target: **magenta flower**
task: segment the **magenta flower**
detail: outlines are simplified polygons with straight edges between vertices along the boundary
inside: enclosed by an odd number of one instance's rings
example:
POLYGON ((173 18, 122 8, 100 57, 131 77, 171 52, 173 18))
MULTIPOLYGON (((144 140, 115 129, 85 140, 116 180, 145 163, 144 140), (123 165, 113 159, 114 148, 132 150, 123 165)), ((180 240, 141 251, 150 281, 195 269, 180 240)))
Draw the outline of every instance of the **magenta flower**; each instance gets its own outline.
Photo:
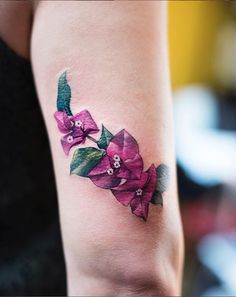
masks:
POLYGON ((140 180, 129 180, 125 183, 112 190, 112 192, 116 198, 119 202, 126 206, 130 205, 132 213, 133 213, 137 216, 142 218, 146 221, 148 216, 149 204, 151 200, 156 187, 157 179, 156 170, 154 165, 151 165, 147 171, 142 173, 140 180))
POLYGON ((96 124, 90 114, 87 110, 84 110, 74 116, 69 116, 64 112, 58 112, 60 111, 55 112, 54 116, 58 124, 58 127, 61 132, 66 135, 62 136, 61 142, 64 152, 68 155, 71 148, 75 145, 85 142, 86 138, 89 134, 93 134, 98 132, 99 130, 96 124))
POLYGON ((143 160, 139 154, 139 150, 138 145, 135 139, 124 129, 123 129, 112 138, 106 150, 106 153, 99 164, 94 167, 90 172, 88 176, 92 181, 96 185, 102 188, 110 189, 115 187, 129 179, 139 179, 141 175, 143 168, 143 160))

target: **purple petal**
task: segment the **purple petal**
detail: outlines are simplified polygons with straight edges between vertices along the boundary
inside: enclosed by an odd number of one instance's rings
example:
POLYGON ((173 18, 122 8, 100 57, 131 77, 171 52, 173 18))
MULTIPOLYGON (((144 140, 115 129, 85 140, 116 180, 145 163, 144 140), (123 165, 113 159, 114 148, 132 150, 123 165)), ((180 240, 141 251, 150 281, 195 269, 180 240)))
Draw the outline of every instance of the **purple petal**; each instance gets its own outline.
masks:
POLYGON ((133 213, 137 216, 143 218, 146 222, 148 215, 149 207, 149 203, 151 200, 154 191, 156 187, 156 185, 157 179, 155 166, 152 164, 148 170, 145 172, 148 174, 148 178, 143 188, 143 195, 139 197, 136 195, 134 199, 130 202, 131 209, 133 213))
POLYGON ((119 185, 121 181, 121 178, 117 178, 116 174, 114 173, 111 175, 109 175, 107 171, 112 168, 108 156, 104 156, 99 164, 94 167, 90 172, 88 176, 94 184, 101 188, 110 189, 119 185))
POLYGON ((157 182, 157 178, 156 169, 153 163, 146 172, 147 172, 149 176, 147 181, 143 189, 144 194, 143 197, 143 201, 148 202, 150 202, 156 187, 157 182))
POLYGON ((150 203, 143 202, 142 199, 138 198, 134 198, 130 203, 132 213, 139 217, 143 218, 146 222, 148 216, 149 204, 150 203))
POLYGON ((58 112, 58 111, 54 113, 54 116, 57 122, 59 130, 63 133, 69 133, 71 131, 72 127, 72 123, 70 119, 65 112, 58 112))
MULTIPOLYGON (((99 131, 99 130, 96 124, 91 115, 87 110, 83 110, 74 116, 73 119, 75 121, 81 121, 83 126, 83 130, 88 134, 93 134, 99 131)), ((76 127, 75 128, 76 130, 76 127)))
POLYGON ((124 191, 135 192, 137 189, 142 188, 143 188, 146 183, 147 183, 149 176, 147 172, 143 172, 140 179, 138 181, 137 179, 133 180, 129 180, 123 184, 115 188, 114 190, 120 191, 124 191))
POLYGON ((89 176, 89 177, 94 184, 99 187, 105 189, 111 189, 118 186, 121 180, 121 179, 114 176, 111 176, 106 173, 104 173, 104 174, 92 176, 89 176))
POLYGON ((118 154, 122 160, 133 159, 139 151, 138 145, 135 139, 124 129, 123 129, 114 136, 111 140, 107 148, 107 153, 109 157, 113 158, 115 156, 114 155, 118 154))
POLYGON ((119 202, 123 204, 124 206, 128 206, 130 202, 134 197, 135 193, 134 192, 124 191, 125 192, 115 190, 111 190, 113 194, 119 202))
POLYGON ((68 155, 70 150, 73 146, 84 142, 84 137, 78 137, 74 138, 72 133, 70 133, 66 135, 61 139, 61 143, 64 151, 66 155, 68 155), (72 137, 73 140, 72 141, 70 137, 72 137))
POLYGON ((130 176, 131 174, 124 165, 121 165, 121 166, 118 173, 117 172, 117 177, 125 179, 130 179, 130 176))
POLYGON ((139 179, 141 175, 143 168, 143 162, 142 157, 138 154, 137 153, 133 159, 128 159, 124 161, 125 165, 125 166, 130 172, 130 179, 139 179))
POLYGON ((86 136, 86 133, 79 127, 73 127, 72 133, 74 138, 75 137, 86 136))
POLYGON ((105 173, 107 173, 107 170, 111 168, 111 166, 108 156, 105 155, 101 160, 101 162, 100 162, 90 171, 89 176, 93 176, 98 175, 105 173))
POLYGON ((141 174, 141 178, 138 180, 129 180, 125 183, 119 186, 112 190, 113 193, 117 199, 119 201, 126 206, 130 203, 131 210, 135 215, 142 218, 146 221, 148 216, 149 204, 156 186, 157 179, 155 166, 151 165, 149 169, 141 174), (141 196, 136 195, 135 191, 141 188, 143 192, 141 196))
POLYGON ((63 120, 65 125, 68 129, 72 129, 73 128, 73 124, 72 119, 73 117, 67 115, 66 112, 63 112, 63 120))

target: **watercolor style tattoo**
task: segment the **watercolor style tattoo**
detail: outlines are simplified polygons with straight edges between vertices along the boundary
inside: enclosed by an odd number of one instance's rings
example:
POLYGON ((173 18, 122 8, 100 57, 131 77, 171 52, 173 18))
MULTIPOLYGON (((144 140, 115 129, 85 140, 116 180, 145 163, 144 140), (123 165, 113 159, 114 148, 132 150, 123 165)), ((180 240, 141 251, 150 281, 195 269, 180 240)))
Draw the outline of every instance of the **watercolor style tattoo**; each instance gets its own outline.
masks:
POLYGON ((163 205, 163 192, 165 192, 169 183, 169 169, 164 163, 157 167, 153 164, 145 171, 143 171, 143 160, 139 152, 138 144, 132 135, 131 135, 124 129, 114 135, 106 128, 102 125, 100 138, 97 140, 90 135, 95 134, 99 132, 99 128, 90 114, 87 110, 83 110, 74 115, 70 109, 71 91, 65 71, 59 78, 58 85, 57 106, 57 110, 54 115, 58 125, 60 132, 64 134, 61 140, 62 147, 66 155, 68 155, 72 147, 85 143, 87 139, 94 142, 96 146, 77 148, 74 152, 70 167, 70 173, 83 177, 87 177, 97 186, 104 189, 110 189, 116 199, 125 206, 130 206, 132 213, 146 221, 148 216, 149 207, 149 203, 163 205))

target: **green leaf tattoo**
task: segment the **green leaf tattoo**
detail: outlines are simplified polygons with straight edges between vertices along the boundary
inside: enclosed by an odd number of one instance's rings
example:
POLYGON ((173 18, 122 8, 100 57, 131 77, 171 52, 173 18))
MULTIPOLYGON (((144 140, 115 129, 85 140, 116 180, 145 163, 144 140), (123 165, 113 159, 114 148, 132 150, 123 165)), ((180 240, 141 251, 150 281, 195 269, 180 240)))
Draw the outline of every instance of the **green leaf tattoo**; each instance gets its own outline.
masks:
POLYGON ((156 191, 155 191, 153 196, 151 200, 151 203, 156 205, 159 204, 162 206, 163 206, 163 198, 161 193, 156 191))
POLYGON ((169 179, 170 175, 169 172, 169 168, 168 166, 164 164, 160 164, 156 169, 157 177, 157 185, 156 189, 157 191, 162 193, 166 191, 169 185, 169 179))
POLYGON ((163 200, 162 193, 166 191, 169 185, 170 174, 169 173, 169 168, 168 166, 164 164, 160 164, 156 169, 157 179, 157 185, 151 201, 152 204, 161 204, 159 205, 163 206, 163 200))
POLYGON ((97 149, 93 147, 88 147, 86 148, 80 148, 75 151, 72 160, 70 167, 70 172, 71 174, 75 174, 79 176, 87 177, 90 171, 99 163, 101 159, 104 155, 104 151, 97 149))
POLYGON ((107 130, 103 124, 102 127, 102 131, 101 136, 97 143, 98 147, 102 149, 106 149, 109 143, 113 136, 113 135, 108 129, 107 130))
POLYGON ((71 116, 73 115, 70 108, 71 92, 70 86, 68 84, 66 74, 66 72, 67 71, 63 72, 59 78, 58 85, 57 105, 58 112, 59 111, 65 111, 67 115, 71 116))

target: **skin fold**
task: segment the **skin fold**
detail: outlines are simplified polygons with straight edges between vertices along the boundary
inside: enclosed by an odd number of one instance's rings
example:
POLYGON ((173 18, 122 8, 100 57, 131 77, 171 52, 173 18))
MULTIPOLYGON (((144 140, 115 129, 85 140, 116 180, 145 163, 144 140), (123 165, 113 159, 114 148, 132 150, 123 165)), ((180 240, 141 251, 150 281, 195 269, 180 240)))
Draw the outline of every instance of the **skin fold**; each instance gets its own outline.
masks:
MULTIPOLYGON (((178 203, 172 121, 172 108, 168 58, 166 14, 166 3, 162 1, 101 2, 87 1, 43 1, 34 3, 28 13, 33 15, 31 35, 27 40, 31 52, 30 56, 34 73, 36 86, 50 141, 57 185, 64 250, 67 269, 68 295, 91 296, 179 296, 181 288, 183 249, 182 229, 178 203), (152 164, 166 164, 170 169, 170 182, 168 190, 163 195, 163 208, 154 205, 150 205, 148 218, 146 222, 132 214, 120 203, 116 200, 111 192, 95 186, 90 180, 69 174, 70 164, 74 149, 66 156, 61 146, 61 137, 54 116, 56 104, 58 78, 63 71, 67 71, 67 76, 71 89, 71 111, 75 114, 83 110, 89 110, 99 127, 104 126, 114 133, 126 129, 137 140, 145 171, 152 164)), ((92 145, 92 141, 88 139, 87 143, 92 145)))

